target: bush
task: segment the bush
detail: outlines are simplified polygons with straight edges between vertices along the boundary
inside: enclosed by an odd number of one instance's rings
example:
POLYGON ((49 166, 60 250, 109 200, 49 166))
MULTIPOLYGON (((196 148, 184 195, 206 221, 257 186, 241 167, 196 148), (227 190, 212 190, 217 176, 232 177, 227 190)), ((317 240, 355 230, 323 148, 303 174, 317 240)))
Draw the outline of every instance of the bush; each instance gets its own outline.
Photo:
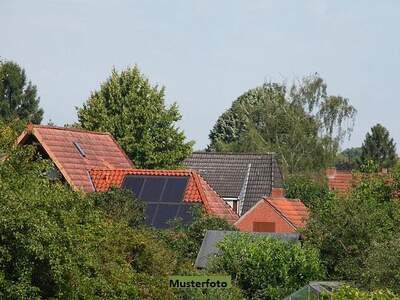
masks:
POLYGON ((394 248, 389 248, 382 253, 382 247, 388 247, 396 236, 400 223, 400 206, 398 200, 398 193, 400 185, 400 173, 396 171, 385 176, 377 174, 357 174, 359 184, 347 194, 341 196, 337 195, 327 202, 325 210, 312 210, 310 219, 304 232, 305 242, 311 246, 319 248, 321 253, 321 258, 331 279, 355 281, 363 287, 383 288, 393 288, 393 280, 387 280, 388 276, 394 275, 396 271, 380 269, 388 267, 388 262, 398 264, 399 256, 394 248))
POLYGON ((318 207, 329 198, 333 197, 333 193, 330 192, 326 181, 312 179, 308 176, 304 175, 291 175, 284 181, 284 186, 286 193, 285 197, 293 199, 298 199, 302 200, 305 205, 310 208, 318 207))
POLYGON ((106 215, 115 220, 121 221, 123 220, 127 222, 127 224, 133 228, 144 225, 145 216, 144 211, 145 206, 144 202, 136 198, 131 190, 115 188, 111 188, 111 189, 105 192, 95 193, 91 193, 88 197, 92 199, 97 207, 104 211, 106 215))
POLYGON ((364 287, 371 290, 385 288, 400 294, 400 287, 399 283, 400 279, 400 238, 399 234, 395 234, 395 236, 389 240, 381 242, 375 242, 369 247, 364 269, 360 281, 364 287))
POLYGON ((287 242, 263 236, 255 236, 239 233, 227 236, 218 246, 221 252, 211 263, 209 270, 216 272, 220 272, 229 274, 234 282, 243 290, 248 298, 253 299, 281 299, 311 281, 321 279, 323 275, 323 271, 318 257, 318 253, 313 249, 303 248, 299 243, 287 242))
POLYGON ((49 181, 46 175, 50 165, 45 161, 39 160, 34 163, 35 149, 30 146, 11 151, 6 161, 0 163, 0 299, 60 298, 67 299, 176 299, 175 291, 168 288, 166 276, 180 273, 180 261, 161 239, 150 230, 135 230, 129 226, 126 212, 134 212, 134 216, 141 214, 123 201, 127 196, 125 191, 113 191, 100 195, 88 195, 73 191, 60 183, 49 181), (113 205, 113 199, 117 200, 117 205, 113 205))
POLYGON ((385 300, 400 299, 399 297, 389 290, 378 290, 370 292, 357 289, 352 287, 348 285, 344 285, 338 289, 333 292, 332 297, 329 295, 324 296, 322 299, 347 300, 385 300))
POLYGON ((236 231, 237 229, 227 221, 224 219, 209 215, 204 213, 200 207, 197 207, 192 210, 193 220, 190 224, 183 223, 182 220, 177 220, 171 224, 172 226, 170 230, 162 232, 169 245, 173 251, 177 252, 180 256, 190 260, 193 262, 196 258, 207 230, 221 230, 236 231))

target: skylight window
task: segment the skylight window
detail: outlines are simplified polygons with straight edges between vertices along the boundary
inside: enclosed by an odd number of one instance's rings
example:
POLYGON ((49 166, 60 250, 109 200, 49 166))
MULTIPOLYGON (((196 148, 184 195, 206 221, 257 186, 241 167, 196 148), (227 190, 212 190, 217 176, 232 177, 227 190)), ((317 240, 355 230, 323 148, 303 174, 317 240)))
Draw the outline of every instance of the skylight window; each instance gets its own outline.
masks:
POLYGON ((83 149, 79 143, 80 142, 73 142, 74 145, 82 157, 85 157, 86 155, 83 149))

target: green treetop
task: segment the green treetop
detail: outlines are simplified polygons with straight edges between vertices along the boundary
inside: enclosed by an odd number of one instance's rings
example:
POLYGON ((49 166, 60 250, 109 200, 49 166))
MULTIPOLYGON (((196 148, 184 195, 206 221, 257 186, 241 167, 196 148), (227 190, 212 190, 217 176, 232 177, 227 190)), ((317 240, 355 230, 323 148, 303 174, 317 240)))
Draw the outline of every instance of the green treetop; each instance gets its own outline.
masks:
POLYGON ((15 63, 10 61, 0 61, 0 118, 7 121, 14 119, 18 119, 38 124, 42 121, 43 111, 39 106, 39 98, 37 95, 37 87, 27 80, 24 68, 23 69, 15 63))
POLYGON ((129 156, 135 163, 137 167, 146 168, 169 168, 178 166, 191 153, 193 142, 186 142, 184 133, 176 126, 176 122, 180 120, 181 116, 175 103, 171 107, 166 107, 164 87, 152 86, 148 79, 142 75, 138 67, 134 66, 121 72, 113 69, 110 77, 103 83, 98 91, 93 92, 82 108, 77 109, 79 124, 82 128, 97 131, 105 131, 111 133, 129 156))
POLYGON ((245 93, 235 100, 230 108, 219 117, 209 136, 211 142, 207 149, 211 151, 254 152, 263 153, 272 151, 279 154, 284 169, 290 172, 321 169, 331 164, 335 157, 339 146, 345 136, 350 134, 356 111, 354 107, 350 105, 349 100, 340 96, 331 96, 327 94, 325 82, 316 74, 305 78, 298 83, 288 87, 284 84, 274 83, 267 83, 245 93))
POLYGON ((376 164, 381 168, 386 168, 391 167, 395 165, 397 159, 396 154, 396 145, 394 142, 393 138, 391 138, 388 131, 385 127, 380 124, 378 124, 371 128, 371 133, 367 133, 364 141, 362 147, 361 159, 364 163, 369 161, 373 161, 376 164))

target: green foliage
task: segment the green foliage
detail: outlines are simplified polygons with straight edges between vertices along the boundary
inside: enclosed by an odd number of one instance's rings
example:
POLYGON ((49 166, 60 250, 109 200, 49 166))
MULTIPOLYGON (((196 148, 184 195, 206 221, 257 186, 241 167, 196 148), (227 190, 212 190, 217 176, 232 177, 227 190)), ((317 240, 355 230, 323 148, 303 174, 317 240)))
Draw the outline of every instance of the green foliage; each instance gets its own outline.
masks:
POLYGON ((400 293, 400 288, 399 284, 400 276, 400 237, 398 233, 389 239, 381 242, 374 242, 370 247, 366 258, 364 271, 360 280, 363 286, 371 290, 382 288, 386 288, 396 292, 396 293, 400 293))
POLYGON ((221 230, 236 231, 237 229, 226 220, 210 215, 203 213, 200 207, 199 207, 191 212, 193 215, 193 222, 189 224, 186 224, 178 220, 171 225, 173 225, 169 231, 164 231, 169 245, 174 252, 178 253, 179 256, 188 259, 193 262, 197 256, 199 250, 204 237, 207 230, 221 230))
POLYGON ((144 202, 136 198, 131 190, 123 189, 113 188, 103 193, 92 193, 88 195, 94 202, 97 207, 101 209, 110 217, 115 220, 121 221, 122 220, 126 221, 132 228, 134 228, 144 224, 145 215, 144 214, 144 209, 145 207, 144 202))
POLYGON ((0 195, 1 193, 0 212, 1 216, 0 229, 1 242, 0 247, 1 258, 0 263, 0 294, 2 299, 11 299, 52 298, 124 298, 135 297, 137 290, 132 284, 133 275, 123 255, 116 255, 121 249, 118 242, 124 237, 124 227, 119 224, 110 224, 105 221, 101 213, 79 193, 75 193, 58 184, 51 185, 45 176, 48 165, 42 162, 35 164, 25 164, 35 152, 31 149, 25 149, 30 154, 27 158, 25 150, 19 149, 8 160, 0 165, 0 195))
POLYGON ((299 243, 286 242, 263 236, 253 236, 239 233, 227 236, 218 246, 221 251, 212 262, 210 268, 214 272, 224 272, 231 276, 233 281, 244 291, 249 299, 281 299, 311 281, 320 279, 323 275, 323 270, 319 261, 318 254, 315 250, 301 247, 299 243))
POLYGON ((5 122, 6 121, 0 119, 0 160, 2 159, 1 158, 6 156, 12 149, 19 134, 22 132, 26 125, 24 121, 18 120, 16 119, 5 122))
POLYGON ((332 297, 326 296, 321 299, 348 300, 389 300, 400 299, 399 297, 389 290, 378 290, 370 292, 357 289, 348 285, 344 285, 334 291, 332 297))
POLYGON ((361 161, 361 156, 362 152, 361 147, 357 147, 353 148, 350 148, 346 149, 337 155, 335 163, 335 167, 340 170, 350 170, 357 169, 360 167, 361 161))
POLYGON ((273 83, 266 83, 262 86, 250 90, 235 100, 230 108, 220 116, 210 133, 210 144, 207 150, 214 151, 255 152, 259 153, 274 152, 278 153, 284 169, 290 173, 306 170, 320 170, 332 163, 337 152, 340 143, 346 135, 350 134, 352 126, 344 127, 343 124, 353 120, 356 112, 347 99, 337 96, 328 96, 326 92, 326 85, 318 75, 305 77, 300 83, 294 85, 290 88, 283 84, 273 83))
POLYGON ((396 275, 396 271, 377 271, 386 266, 384 262, 398 263, 399 259, 398 253, 392 249, 384 252, 378 252, 384 247, 391 243, 396 243, 396 234, 400 225, 400 206, 398 200, 398 191, 400 187, 400 174, 397 169, 393 174, 386 175, 370 173, 358 174, 356 179, 359 183, 352 191, 345 195, 337 195, 327 200, 323 209, 315 209, 311 212, 311 216, 304 234, 305 242, 320 249, 322 260, 327 269, 329 278, 354 281, 365 287, 383 288, 394 288, 393 281, 385 279, 389 276, 396 275))
POLYGON ((41 122, 43 114, 43 110, 39 106, 39 97, 37 97, 37 87, 30 82, 28 82, 26 77, 25 70, 23 69, 15 63, 10 61, 0 61, 0 118, 6 121, 12 120, 16 118, 37 124, 41 122))
POLYGON ((243 293, 238 287, 232 286, 231 288, 217 289, 219 288, 201 289, 196 288, 180 290, 178 293, 179 299, 186 300, 193 300, 191 299, 200 300, 242 300, 246 299, 243 294, 243 293))
POLYGON ((285 197, 292 199, 298 199, 302 200, 305 205, 310 208, 319 207, 331 197, 334 195, 329 191, 326 181, 319 180, 313 179, 308 176, 304 175, 289 175, 285 180, 284 184, 285 192, 285 197))
POLYGON ((151 86, 150 81, 141 74, 139 68, 136 66, 120 72, 113 69, 111 76, 101 86, 100 90, 93 92, 83 107, 77 110, 79 126, 89 130, 110 132, 129 156, 135 163, 137 167, 148 168, 169 168, 178 166, 191 152, 193 142, 185 142, 184 133, 176 127, 176 122, 182 118, 175 103, 169 109, 165 105, 165 96, 164 89, 157 86, 151 86))
POLYGON ((0 217, 0 299, 27 299, 50 298, 73 299, 176 299, 176 292, 168 287, 166 276, 188 270, 162 240, 152 230, 134 229, 128 225, 139 222, 142 216, 141 205, 137 203, 133 205, 127 204, 128 192, 113 190, 104 194, 85 194, 73 191, 60 183, 49 181, 46 175, 51 165, 37 157, 33 146, 15 148, 8 152, 7 160, 0 164, 0 217))
POLYGON ((364 162, 371 160, 377 164, 381 168, 389 168, 394 166, 397 160, 396 153, 396 145, 394 142, 393 138, 391 138, 388 131, 385 127, 380 124, 377 124, 371 128, 371 133, 367 133, 364 141, 362 147, 361 160, 364 162))

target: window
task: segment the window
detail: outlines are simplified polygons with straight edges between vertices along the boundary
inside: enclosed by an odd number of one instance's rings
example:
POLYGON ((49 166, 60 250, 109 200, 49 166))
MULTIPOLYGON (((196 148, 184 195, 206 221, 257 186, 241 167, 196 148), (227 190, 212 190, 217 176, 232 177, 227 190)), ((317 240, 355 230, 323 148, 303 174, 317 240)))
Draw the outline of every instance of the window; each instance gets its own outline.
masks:
POLYGON ((79 143, 80 142, 73 142, 74 145, 82 157, 85 157, 86 155, 83 149, 79 143))
POLYGON ((253 232, 275 232, 275 222, 253 222, 253 232))

